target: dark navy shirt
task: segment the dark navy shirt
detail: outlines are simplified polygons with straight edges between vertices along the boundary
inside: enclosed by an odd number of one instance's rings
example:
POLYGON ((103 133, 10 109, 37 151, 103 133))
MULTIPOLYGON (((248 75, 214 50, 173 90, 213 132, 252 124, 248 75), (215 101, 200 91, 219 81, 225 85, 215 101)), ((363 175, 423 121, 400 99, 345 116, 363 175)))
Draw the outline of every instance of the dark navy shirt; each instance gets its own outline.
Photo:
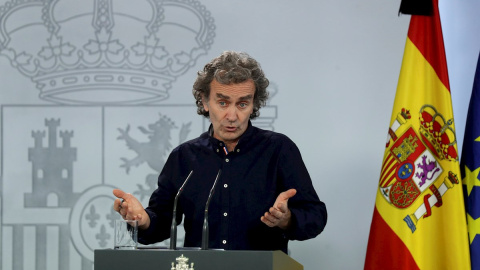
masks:
POLYGON ((146 209, 151 221, 149 229, 139 232, 139 241, 145 245, 165 240, 170 237, 170 230, 174 197, 192 169, 193 173, 178 200, 177 211, 177 223, 183 222, 185 230, 185 247, 200 247, 201 243, 205 204, 219 169, 222 171, 217 183, 209 208, 209 248, 232 250, 282 250, 287 253, 288 240, 306 240, 317 236, 324 229, 327 219, 327 211, 324 203, 319 200, 298 148, 289 138, 281 134, 256 128, 249 123, 247 130, 240 138, 234 150, 227 154, 224 149, 225 144, 210 135, 211 131, 203 133, 200 137, 182 144, 172 151, 158 179, 158 187, 151 196, 149 205, 146 209), (292 225, 285 231, 277 227, 271 228, 261 222, 260 217, 272 207, 278 194, 294 187, 297 191, 295 196, 289 199, 288 206, 292 214, 292 225))

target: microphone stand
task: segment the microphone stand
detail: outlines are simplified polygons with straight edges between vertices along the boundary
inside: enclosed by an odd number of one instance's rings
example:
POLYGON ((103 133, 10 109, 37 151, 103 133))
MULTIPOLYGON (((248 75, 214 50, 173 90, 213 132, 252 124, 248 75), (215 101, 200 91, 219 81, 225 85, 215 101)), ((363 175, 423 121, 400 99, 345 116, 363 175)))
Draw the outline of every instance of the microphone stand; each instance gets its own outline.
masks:
POLYGON ((204 219, 202 234, 202 245, 201 250, 207 250, 208 248, 209 237, 208 218, 208 210, 210 202, 214 192, 215 187, 221 173, 221 169, 219 169, 215 180, 213 185, 211 189, 206 203, 204 219))
POLYGON ((185 185, 190 178, 193 172, 193 169, 189 174, 177 193, 174 200, 173 211, 173 215, 171 227, 170 238, 170 250, 176 250, 177 232, 176 212, 178 198, 182 192, 185 185))

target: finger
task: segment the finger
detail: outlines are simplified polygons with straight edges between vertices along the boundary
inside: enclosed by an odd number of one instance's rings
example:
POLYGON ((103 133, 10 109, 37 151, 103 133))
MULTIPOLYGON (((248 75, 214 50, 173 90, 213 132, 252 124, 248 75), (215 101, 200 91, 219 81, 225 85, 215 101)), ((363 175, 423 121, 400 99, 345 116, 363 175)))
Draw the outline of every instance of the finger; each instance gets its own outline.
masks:
POLYGON ((131 220, 139 220, 139 225, 140 223, 141 225, 140 221, 143 219, 143 215, 136 210, 133 204, 131 208, 127 202, 123 202, 122 205, 123 206, 122 209, 126 209, 126 219, 131 220))
POLYGON ((129 209, 129 206, 127 202, 122 200, 120 202, 119 209, 118 213, 124 218, 122 219, 130 220, 133 213, 131 209, 129 209))
POLYGON ((123 219, 127 219, 128 207, 127 205, 122 206, 123 202, 120 202, 118 209, 117 207, 118 211, 117 212, 121 215, 123 219))
POLYGON ((125 218, 126 220, 127 210, 123 208, 120 208, 119 214, 121 215, 124 220, 125 218))
POLYGON ((129 205, 127 201, 123 201, 121 205, 121 212, 125 214, 125 219, 130 220, 134 220, 134 217, 137 215, 134 213, 134 209, 132 209, 129 205))
POLYGON ((130 193, 125 193, 124 191, 124 194, 122 198, 126 201, 130 202, 136 200, 137 200, 135 196, 134 196, 130 193))
POLYGON ((272 213, 267 212, 264 214, 264 218, 273 224, 276 224, 278 222, 278 218, 271 214, 272 213))
POLYGON ((296 194, 296 190, 294 189, 290 189, 288 190, 283 192, 279 194, 274 204, 274 207, 278 208, 276 209, 280 209, 284 212, 288 211, 288 200, 296 194))
POLYGON ((271 207, 269 211, 270 214, 274 217, 278 219, 279 219, 283 216, 284 212, 280 209, 279 209, 272 207, 271 207))
POLYGON ((286 213, 288 210, 288 208, 287 203, 277 203, 274 207, 270 208, 282 215, 286 213))
POLYGON ((116 212, 119 212, 120 210, 122 201, 121 200, 117 198, 118 199, 115 199, 113 207, 116 212))
POLYGON ((113 191, 113 195, 117 197, 118 198, 125 198, 123 197, 127 194, 125 192, 119 189, 114 189, 113 191))
POLYGON ((268 220, 268 219, 263 216, 261 217, 261 221, 265 224, 270 227, 275 227, 276 225, 272 222, 268 220))
POLYGON ((286 201, 292 197, 295 196, 296 192, 297 192, 296 189, 290 189, 288 190, 283 192, 279 194, 278 199, 285 201, 286 201))

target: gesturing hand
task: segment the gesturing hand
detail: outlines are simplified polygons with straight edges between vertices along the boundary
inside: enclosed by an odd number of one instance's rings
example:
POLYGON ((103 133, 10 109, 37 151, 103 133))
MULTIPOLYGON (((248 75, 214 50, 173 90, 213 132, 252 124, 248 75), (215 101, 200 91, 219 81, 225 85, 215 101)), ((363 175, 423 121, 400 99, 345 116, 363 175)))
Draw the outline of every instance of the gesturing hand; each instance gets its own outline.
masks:
POLYGON ((267 212, 261 217, 261 221, 270 227, 274 227, 278 226, 280 228, 285 230, 289 227, 291 219, 291 212, 288 207, 288 200, 296 194, 296 189, 290 189, 286 191, 281 193, 280 193, 275 202, 273 206, 269 210, 269 212, 267 212))
POLYGON ((121 215, 123 219, 128 220, 138 220, 138 225, 140 229, 147 229, 150 224, 150 220, 149 216, 144 209, 142 205, 138 200, 138 199, 131 194, 123 191, 119 189, 114 189, 113 194, 118 198, 114 202, 113 209, 121 215))

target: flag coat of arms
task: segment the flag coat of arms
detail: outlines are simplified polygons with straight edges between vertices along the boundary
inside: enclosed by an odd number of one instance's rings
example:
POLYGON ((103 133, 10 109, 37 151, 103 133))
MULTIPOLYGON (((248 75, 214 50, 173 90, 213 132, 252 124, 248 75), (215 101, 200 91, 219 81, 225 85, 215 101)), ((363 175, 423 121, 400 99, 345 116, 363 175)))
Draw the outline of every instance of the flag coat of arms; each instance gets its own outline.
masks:
POLYGON ((446 60, 437 0, 433 0, 433 14, 429 16, 419 15, 412 15, 411 19, 386 143, 367 249, 365 269, 470 269, 470 263, 467 232, 458 154, 446 60))

